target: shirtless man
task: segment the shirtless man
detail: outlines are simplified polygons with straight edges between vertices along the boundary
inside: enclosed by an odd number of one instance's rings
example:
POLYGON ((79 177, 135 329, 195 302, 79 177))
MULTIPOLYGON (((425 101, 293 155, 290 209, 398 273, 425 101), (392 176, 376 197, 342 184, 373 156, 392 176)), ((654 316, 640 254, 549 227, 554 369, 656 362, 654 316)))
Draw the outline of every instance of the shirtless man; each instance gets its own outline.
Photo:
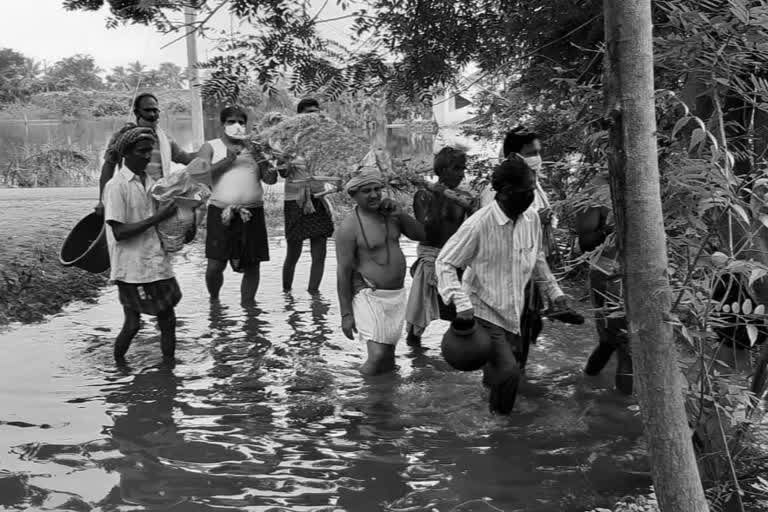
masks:
POLYGON ((415 218, 424 225, 426 240, 417 247, 417 259, 411 270, 413 280, 409 295, 406 314, 407 328, 407 342, 409 346, 420 347, 422 334, 432 321, 438 319, 452 321, 456 316, 455 307, 444 304, 437 291, 437 278, 435 272, 435 261, 442 247, 471 213, 468 209, 449 199, 443 193, 443 188, 454 190, 461 182, 464 177, 467 157, 465 152, 451 147, 445 147, 438 152, 434 159, 433 167, 438 179, 438 186, 436 190, 420 190, 414 195, 413 205, 415 218))
POLYGON ((355 332, 367 344, 368 358, 359 371, 365 375, 375 375, 394 370, 395 347, 402 334, 407 296, 404 286, 406 267, 405 257, 399 245, 400 234, 404 234, 412 240, 421 241, 425 239, 424 227, 415 219, 408 215, 392 200, 382 198, 383 180, 379 172, 365 171, 350 179, 345 188, 356 204, 353 213, 343 220, 336 237, 337 271, 337 283, 343 332, 347 338, 354 339, 355 332))
POLYGON ((610 315, 616 311, 623 295, 620 260, 615 237, 608 236, 615 230, 608 178, 606 174, 598 174, 588 186, 588 194, 593 204, 586 205, 577 212, 576 224, 579 246, 583 252, 596 251, 590 263, 589 278, 590 293, 593 305, 598 336, 598 344, 591 354, 585 367, 585 373, 590 376, 597 376, 608 363, 615 352, 617 359, 617 364, 614 382, 617 390, 624 394, 631 395, 633 391, 633 367, 626 318, 621 316, 615 317, 610 315), (602 246, 601 251, 595 250, 602 246))

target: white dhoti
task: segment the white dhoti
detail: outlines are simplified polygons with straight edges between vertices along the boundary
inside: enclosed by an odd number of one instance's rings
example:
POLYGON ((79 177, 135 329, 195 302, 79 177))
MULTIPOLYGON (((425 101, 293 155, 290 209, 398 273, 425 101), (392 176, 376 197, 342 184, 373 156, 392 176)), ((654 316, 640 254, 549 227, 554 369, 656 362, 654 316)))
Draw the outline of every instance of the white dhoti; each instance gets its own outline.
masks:
POLYGON ((405 288, 394 290, 387 290, 364 288, 354 296, 352 306, 355 323, 360 341, 366 342, 370 341, 383 344, 396 345, 402 335, 404 326, 407 297, 405 288))

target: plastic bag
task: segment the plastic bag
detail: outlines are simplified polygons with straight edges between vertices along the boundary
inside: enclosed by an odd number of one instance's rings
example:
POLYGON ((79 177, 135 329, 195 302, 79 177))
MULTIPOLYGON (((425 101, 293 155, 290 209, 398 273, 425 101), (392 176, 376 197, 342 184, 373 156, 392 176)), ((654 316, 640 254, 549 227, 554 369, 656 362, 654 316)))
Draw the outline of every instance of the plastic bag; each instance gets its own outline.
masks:
POLYGON ((210 172, 210 164, 207 162, 199 158, 194 158, 187 166, 185 170, 192 180, 198 183, 203 184, 212 188, 212 184, 210 172))

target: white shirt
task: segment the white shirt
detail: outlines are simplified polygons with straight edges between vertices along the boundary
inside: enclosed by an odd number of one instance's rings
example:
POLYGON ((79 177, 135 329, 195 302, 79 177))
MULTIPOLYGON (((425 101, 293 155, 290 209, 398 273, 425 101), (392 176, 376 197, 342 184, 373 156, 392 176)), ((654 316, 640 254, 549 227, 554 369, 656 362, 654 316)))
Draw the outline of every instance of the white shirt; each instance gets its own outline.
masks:
POLYGON ((479 210, 463 223, 457 231, 446 243, 436 261, 438 290, 445 303, 454 303, 458 312, 474 307, 474 315, 513 333, 520 333, 520 319, 524 306, 526 285, 533 275, 542 292, 553 300, 563 294, 548 266, 542 249, 540 220, 535 210, 530 208, 513 223, 495 201, 479 210), (461 283, 455 269, 466 267, 461 283))
MULTIPOLYGON (((110 280, 136 284, 153 282, 174 277, 170 258, 163 249, 157 232, 154 226, 131 238, 121 241, 115 239, 112 228, 108 225, 106 231, 111 265, 110 280)), ((117 171, 105 186, 104 192, 105 220, 128 224, 139 222, 153 216, 156 212, 155 202, 149 192, 155 181, 147 174, 144 186, 139 177, 127 168, 123 167, 117 171)))

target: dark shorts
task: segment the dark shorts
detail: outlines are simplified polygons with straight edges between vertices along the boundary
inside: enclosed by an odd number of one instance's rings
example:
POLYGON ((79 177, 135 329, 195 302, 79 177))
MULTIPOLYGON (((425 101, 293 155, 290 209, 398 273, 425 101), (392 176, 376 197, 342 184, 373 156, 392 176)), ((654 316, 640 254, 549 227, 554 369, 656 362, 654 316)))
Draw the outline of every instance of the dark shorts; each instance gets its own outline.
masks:
POLYGON ((595 311, 595 319, 599 342, 614 346, 623 346, 629 343, 626 321, 626 317, 610 317, 615 309, 614 305, 623 297, 622 280, 621 276, 608 276, 600 270, 594 269, 589 272, 589 281, 592 305, 595 311))
POLYGON ((172 309, 178 304, 182 297, 181 291, 175 277, 150 283, 136 284, 117 281, 119 300, 124 309, 142 314, 157 315, 172 309))
POLYGON ((312 202, 315 212, 311 214, 304 214, 301 208, 296 201, 285 201, 284 206, 285 230, 285 238, 289 241, 301 241, 314 238, 329 238, 333 236, 334 228, 333 220, 322 199, 312 198, 312 202))
POLYGON ((264 261, 269 261, 269 250, 264 211, 263 207, 249 208, 251 215, 249 222, 244 222, 239 214, 234 214, 229 225, 223 225, 221 217, 222 209, 213 205, 209 205, 207 215, 206 258, 224 262, 229 261, 233 270, 237 272, 242 272, 247 268, 264 261))

